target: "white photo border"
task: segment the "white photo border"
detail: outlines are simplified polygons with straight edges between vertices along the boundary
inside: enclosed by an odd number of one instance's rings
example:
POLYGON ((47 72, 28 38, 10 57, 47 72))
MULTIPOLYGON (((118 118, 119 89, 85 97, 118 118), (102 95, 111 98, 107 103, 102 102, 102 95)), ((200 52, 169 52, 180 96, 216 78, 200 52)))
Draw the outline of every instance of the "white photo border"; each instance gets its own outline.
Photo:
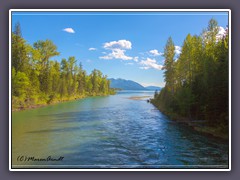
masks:
POLYGON ((231 9, 10 9, 9 12, 9 171, 231 171, 231 9), (162 12, 217 12, 223 12, 228 13, 229 45, 229 148, 228 165, 228 169, 212 169, 214 168, 208 169, 189 169, 185 168, 181 169, 161 169, 157 168, 151 169, 130 168, 124 169, 125 168, 118 169, 113 168, 103 169, 102 168, 96 169, 90 169, 70 168, 68 169, 60 168, 12 168, 12 100, 11 93, 12 95, 11 82, 11 43, 12 21, 12 12, 101 12, 99 13, 106 12, 162 12))

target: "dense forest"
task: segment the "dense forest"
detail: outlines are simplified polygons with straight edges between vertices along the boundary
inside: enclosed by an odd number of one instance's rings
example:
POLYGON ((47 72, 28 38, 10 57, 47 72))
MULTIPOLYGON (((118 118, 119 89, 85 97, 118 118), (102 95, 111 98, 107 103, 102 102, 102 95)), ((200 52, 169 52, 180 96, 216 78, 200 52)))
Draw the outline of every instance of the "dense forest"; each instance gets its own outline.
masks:
POLYGON ((228 116, 229 94, 228 90, 229 82, 229 60, 228 29, 223 36, 218 36, 219 28, 218 23, 213 19, 211 19, 206 30, 205 29, 201 35, 187 35, 182 46, 182 53, 176 58, 174 42, 170 36, 167 42, 164 51, 165 62, 164 67, 165 87, 159 92, 155 92, 154 98, 151 101, 154 105, 167 115, 176 120, 189 121, 200 121, 207 122, 200 128, 204 131, 214 131, 211 133, 228 134, 228 116))
POLYGON ((62 59, 60 63, 50 59, 60 54, 57 50, 57 46, 50 40, 40 40, 36 42, 32 46, 26 42, 26 40, 22 37, 20 25, 21 24, 17 23, 12 34, 12 50, 11 48, 12 56, 11 58, 12 62, 11 72, 12 80, 12 106, 13 110, 16 110, 34 107, 64 101, 82 98, 88 96, 105 95, 114 94, 114 90, 110 88, 110 82, 105 75, 103 75, 101 71, 94 69, 89 76, 83 68, 81 64, 76 65, 77 59, 73 56, 66 59, 62 59))

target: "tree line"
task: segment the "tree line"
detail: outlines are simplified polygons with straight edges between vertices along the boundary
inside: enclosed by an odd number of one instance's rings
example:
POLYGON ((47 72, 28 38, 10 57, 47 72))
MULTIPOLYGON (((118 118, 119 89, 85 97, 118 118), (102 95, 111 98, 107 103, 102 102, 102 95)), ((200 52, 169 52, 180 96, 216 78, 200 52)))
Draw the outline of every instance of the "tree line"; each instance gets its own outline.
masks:
POLYGON ((207 29, 202 31, 204 32, 199 35, 194 35, 188 34, 184 41, 181 54, 175 60, 175 48, 174 43, 171 37, 169 37, 164 50, 165 63, 164 68, 165 87, 160 92, 156 92, 151 102, 162 111, 174 119, 205 120, 209 127, 215 127, 223 132, 227 132, 228 128, 228 115, 229 111, 228 107, 229 97, 228 98, 229 91, 229 67, 229 59, 228 30, 222 37, 218 35, 219 29, 217 21, 213 19, 210 19, 207 29))
POLYGON ((50 40, 40 40, 36 42, 32 46, 26 42, 26 40, 22 37, 20 24, 17 23, 12 33, 11 44, 11 54, 12 65, 11 69, 12 83, 12 104, 13 110, 32 107, 61 101, 65 101, 90 96, 114 94, 114 90, 110 88, 110 82, 105 74, 104 76, 101 71, 94 69, 89 76, 83 68, 81 62, 78 66, 76 63, 77 61, 74 55, 66 59, 62 59, 60 63, 50 59, 60 54, 57 50, 57 46, 50 40))

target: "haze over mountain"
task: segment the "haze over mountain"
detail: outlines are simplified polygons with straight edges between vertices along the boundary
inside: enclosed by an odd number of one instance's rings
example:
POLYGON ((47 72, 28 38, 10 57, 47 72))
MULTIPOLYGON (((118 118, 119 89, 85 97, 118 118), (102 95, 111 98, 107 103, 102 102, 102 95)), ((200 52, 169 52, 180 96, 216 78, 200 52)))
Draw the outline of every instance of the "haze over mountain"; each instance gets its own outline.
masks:
POLYGON ((111 78, 109 79, 110 81, 110 87, 113 88, 118 88, 124 90, 157 90, 155 89, 159 90, 162 88, 155 86, 151 86, 145 87, 136 82, 131 80, 127 80, 119 78, 117 79, 111 78))

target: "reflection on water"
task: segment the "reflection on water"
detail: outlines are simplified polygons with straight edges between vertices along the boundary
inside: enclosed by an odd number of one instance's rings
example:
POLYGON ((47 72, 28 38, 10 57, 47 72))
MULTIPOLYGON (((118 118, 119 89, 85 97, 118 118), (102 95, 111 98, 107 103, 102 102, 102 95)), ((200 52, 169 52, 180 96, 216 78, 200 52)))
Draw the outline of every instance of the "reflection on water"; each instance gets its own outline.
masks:
POLYGON ((228 143, 220 140, 204 136, 183 125, 170 120, 146 101, 147 97, 153 96, 153 92, 121 91, 117 95, 104 97, 96 97, 88 98, 76 101, 63 103, 36 109, 12 113, 12 160, 14 167, 36 167, 32 165, 44 165, 44 167, 87 168, 157 168, 228 168, 228 143), (55 162, 37 161, 18 161, 21 156, 40 158, 44 158, 50 156, 56 158, 63 156, 64 160, 55 162), (145 96, 146 98, 131 98, 145 96), (29 166, 18 166, 20 165, 31 165, 29 166))

